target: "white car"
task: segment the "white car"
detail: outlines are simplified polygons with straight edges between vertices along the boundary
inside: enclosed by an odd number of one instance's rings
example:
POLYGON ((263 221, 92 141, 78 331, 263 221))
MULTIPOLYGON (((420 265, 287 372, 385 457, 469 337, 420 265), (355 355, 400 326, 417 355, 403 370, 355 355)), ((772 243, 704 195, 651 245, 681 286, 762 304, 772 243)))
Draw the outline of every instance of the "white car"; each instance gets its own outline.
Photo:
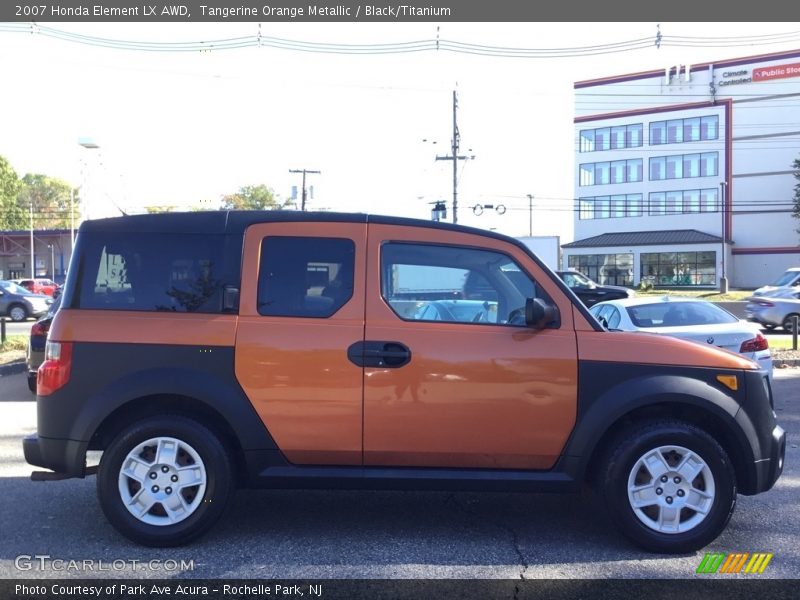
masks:
POLYGON ((600 302, 591 308, 590 312, 607 328, 628 331, 638 331, 669 335, 704 344, 712 344, 754 360, 772 376, 772 361, 767 338, 762 334, 758 325, 740 319, 714 303, 693 298, 662 296, 658 297, 640 297, 600 302))

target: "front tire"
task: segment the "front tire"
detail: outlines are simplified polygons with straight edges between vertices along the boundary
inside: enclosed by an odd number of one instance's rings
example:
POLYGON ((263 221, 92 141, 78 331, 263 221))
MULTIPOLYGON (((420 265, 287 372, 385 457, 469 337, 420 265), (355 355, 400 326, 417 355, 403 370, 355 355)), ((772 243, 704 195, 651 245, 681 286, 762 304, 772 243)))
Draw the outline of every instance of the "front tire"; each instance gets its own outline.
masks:
POLYGON ((664 420, 635 425, 618 437, 605 462, 602 474, 602 493, 611 518, 624 535, 646 550, 661 553, 684 553, 696 551, 712 542, 725 528, 734 510, 736 501, 736 479, 732 465, 724 449, 706 432, 688 423, 664 420))
POLYGON ((149 418, 133 424, 118 435, 103 453, 97 476, 97 492, 102 509, 108 520, 122 535, 139 544, 157 547, 170 547, 185 544, 204 534, 221 516, 234 489, 233 471, 226 448, 214 434, 202 424, 183 416, 169 415, 149 418))
POLYGON ((20 322, 25 321, 28 317, 28 312, 25 306, 18 304, 14 304, 9 310, 8 314, 12 321, 16 322, 20 322))

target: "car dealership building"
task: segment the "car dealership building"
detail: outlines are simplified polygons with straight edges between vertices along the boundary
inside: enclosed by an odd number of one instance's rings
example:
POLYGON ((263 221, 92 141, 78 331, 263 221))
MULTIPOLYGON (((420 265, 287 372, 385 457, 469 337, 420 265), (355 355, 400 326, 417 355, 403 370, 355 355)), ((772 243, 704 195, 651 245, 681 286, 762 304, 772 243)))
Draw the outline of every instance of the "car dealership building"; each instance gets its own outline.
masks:
POLYGON ((718 287, 724 277, 731 287, 758 287, 776 278, 790 266, 800 266, 800 221, 791 217, 795 184, 793 162, 800 158, 800 50, 694 65, 680 65, 665 69, 575 83, 575 196, 576 200, 574 242, 563 245, 563 262, 601 283, 634 286, 645 280, 660 286, 718 287))

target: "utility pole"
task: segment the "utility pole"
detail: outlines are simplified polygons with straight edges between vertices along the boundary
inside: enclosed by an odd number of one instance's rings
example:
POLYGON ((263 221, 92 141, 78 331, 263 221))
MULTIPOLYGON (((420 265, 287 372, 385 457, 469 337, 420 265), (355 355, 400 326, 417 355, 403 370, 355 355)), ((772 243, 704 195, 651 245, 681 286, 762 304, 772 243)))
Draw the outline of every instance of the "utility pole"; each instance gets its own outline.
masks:
POLYGON ((436 160, 453 160, 453 223, 457 223, 457 183, 458 179, 457 166, 457 160, 466 160, 469 158, 474 158, 474 156, 468 157, 463 155, 459 156, 458 154, 460 143, 460 135, 457 124, 457 108, 458 106, 457 93, 454 89, 453 94, 453 133, 451 150, 452 154, 448 156, 436 156, 436 160))
POLYGON ((533 202, 534 196, 531 194, 527 194, 529 201, 529 237, 532 237, 533 209, 533 202))
POLYGON ((301 211, 305 211, 306 209, 307 190, 306 187, 306 174, 319 174, 322 172, 318 170, 296 169, 290 169, 289 172, 292 173, 302 173, 302 182, 301 211))
POLYGON ((33 215, 33 203, 31 200, 30 205, 30 253, 31 261, 30 270, 31 274, 30 276, 32 279, 35 278, 35 267, 34 263, 35 259, 34 242, 33 215))

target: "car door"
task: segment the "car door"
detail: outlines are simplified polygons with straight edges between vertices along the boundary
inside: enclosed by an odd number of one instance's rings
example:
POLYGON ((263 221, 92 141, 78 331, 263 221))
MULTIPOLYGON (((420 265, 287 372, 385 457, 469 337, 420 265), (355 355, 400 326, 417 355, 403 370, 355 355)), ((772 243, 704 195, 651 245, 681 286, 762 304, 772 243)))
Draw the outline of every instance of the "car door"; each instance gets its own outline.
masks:
POLYGON ((577 394, 577 349, 570 302, 521 248, 497 239, 440 229, 369 224, 364 383, 364 465, 467 468, 544 469, 553 466, 575 422, 577 394), (472 273, 477 273, 492 286, 485 293, 495 297, 470 299, 496 303, 497 318, 492 321, 425 321, 414 317, 422 312, 408 309, 422 300, 458 298, 472 273), (537 330, 524 326, 525 294, 554 299, 562 319, 557 327, 537 330), (514 271, 523 278, 508 276, 505 272, 514 271))
POLYGON ((251 225, 245 232, 239 321, 236 342, 236 376, 262 421, 287 459, 296 464, 357 465, 362 463, 362 368, 349 361, 347 347, 364 339, 364 288, 366 223, 310 223, 294 222, 251 225))

